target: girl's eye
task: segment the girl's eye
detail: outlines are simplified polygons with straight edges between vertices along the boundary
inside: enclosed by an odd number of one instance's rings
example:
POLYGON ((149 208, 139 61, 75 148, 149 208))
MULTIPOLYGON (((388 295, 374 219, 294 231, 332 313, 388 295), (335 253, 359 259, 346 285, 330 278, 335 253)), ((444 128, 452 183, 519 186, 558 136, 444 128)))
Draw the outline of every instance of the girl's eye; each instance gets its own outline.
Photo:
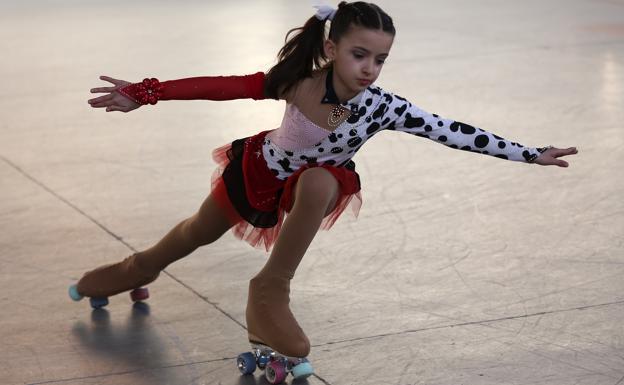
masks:
POLYGON ((380 65, 385 63, 385 60, 377 60, 377 63, 380 65))
POLYGON ((355 58, 360 59, 364 57, 363 55, 358 53, 355 53, 353 54, 355 58))

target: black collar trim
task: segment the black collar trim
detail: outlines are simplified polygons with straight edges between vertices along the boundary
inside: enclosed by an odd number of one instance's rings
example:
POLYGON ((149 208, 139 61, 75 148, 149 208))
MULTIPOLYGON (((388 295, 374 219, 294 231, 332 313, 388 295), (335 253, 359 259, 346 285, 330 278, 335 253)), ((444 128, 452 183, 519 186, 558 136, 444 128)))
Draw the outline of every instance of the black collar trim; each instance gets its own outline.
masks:
POLYGON ((330 68, 327 73, 326 80, 326 92, 321 102, 323 104, 341 104, 336 94, 335 90, 333 86, 333 70, 330 68))
POLYGON ((340 102, 336 94, 335 90, 333 86, 333 69, 329 68, 326 78, 326 92, 322 100, 321 99, 321 104, 336 104, 341 105, 350 109, 353 114, 357 113, 359 109, 359 104, 361 100, 363 95, 366 90, 364 90, 357 95, 353 98, 343 103, 340 102))

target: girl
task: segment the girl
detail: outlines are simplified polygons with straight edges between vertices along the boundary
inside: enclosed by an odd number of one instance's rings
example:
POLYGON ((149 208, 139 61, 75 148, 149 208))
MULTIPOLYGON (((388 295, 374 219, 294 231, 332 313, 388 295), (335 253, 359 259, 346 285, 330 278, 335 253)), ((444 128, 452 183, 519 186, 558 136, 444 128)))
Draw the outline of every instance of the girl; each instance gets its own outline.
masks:
POLYGON ((88 101, 92 107, 127 112, 159 100, 188 99, 226 100, 242 98, 286 100, 286 110, 280 127, 237 140, 214 150, 213 157, 219 166, 212 178, 212 190, 196 214, 178 224, 156 245, 115 264, 101 267, 86 274, 78 283, 76 296, 104 297, 139 287, 152 282, 165 267, 201 246, 214 242, 229 229, 252 245, 272 251, 266 265, 250 282, 246 316, 249 340, 288 357, 305 358, 310 350, 310 343, 289 309, 289 284, 302 258, 319 228, 329 229, 350 203, 357 215, 361 201, 359 178, 351 159, 366 141, 382 130, 402 131, 436 141, 452 148, 475 152, 513 161, 567 167, 569 163, 556 158, 577 153, 575 148, 561 149, 550 146, 541 148, 526 147, 470 125, 425 112, 405 99, 374 85, 392 46, 395 30, 391 17, 374 4, 362 2, 342 2, 336 10, 324 5, 303 26, 289 31, 285 44, 279 52, 277 64, 268 71, 245 76, 201 77, 161 82, 153 78, 134 84, 104 76, 100 77, 115 86, 94 88, 91 92, 107 94, 88 101), (325 24, 330 21, 329 35, 325 38, 325 24))

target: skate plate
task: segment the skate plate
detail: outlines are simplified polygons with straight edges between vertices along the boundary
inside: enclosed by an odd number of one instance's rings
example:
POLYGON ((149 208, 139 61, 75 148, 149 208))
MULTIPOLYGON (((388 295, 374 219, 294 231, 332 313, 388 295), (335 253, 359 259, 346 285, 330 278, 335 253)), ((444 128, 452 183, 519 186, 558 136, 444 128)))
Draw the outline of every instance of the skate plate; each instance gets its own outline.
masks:
MULTIPOLYGON (((149 298, 149 292, 148 288, 141 287, 133 290, 130 293, 130 297, 133 302, 143 301, 149 298)), ((108 297, 90 297, 89 300, 90 304, 93 309, 98 309, 106 306, 109 304, 108 297)), ((80 301, 85 297, 77 291, 77 284, 71 284, 69 288, 68 293, 70 298, 75 301, 80 301)))
POLYGON ((240 354, 237 359, 237 366, 242 374, 251 374, 255 371, 256 367, 265 371, 265 377, 270 384, 278 384, 283 382, 290 372, 295 379, 306 378, 313 374, 313 368, 307 358, 291 357, 280 354, 264 344, 251 343, 252 351, 240 354))

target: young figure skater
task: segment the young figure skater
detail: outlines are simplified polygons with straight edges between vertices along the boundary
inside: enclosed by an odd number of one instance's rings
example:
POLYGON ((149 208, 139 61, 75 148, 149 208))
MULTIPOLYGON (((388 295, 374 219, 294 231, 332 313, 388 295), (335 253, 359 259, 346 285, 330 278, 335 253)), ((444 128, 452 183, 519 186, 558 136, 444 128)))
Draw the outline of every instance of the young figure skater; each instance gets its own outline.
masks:
POLYGON ((246 317, 249 341, 265 345, 285 356, 303 358, 309 354, 310 343, 289 309, 289 285, 302 258, 319 228, 329 229, 350 203, 357 215, 361 202, 359 178, 352 158, 367 140, 383 130, 401 131, 427 138, 454 148, 521 162, 567 167, 569 163, 556 158, 577 153, 575 148, 560 149, 551 146, 539 148, 527 147, 470 125, 425 112, 405 99, 374 85, 392 46, 395 30, 391 17, 374 4, 364 2, 342 3, 335 9, 323 5, 302 27, 291 30, 278 56, 278 63, 266 73, 260 72, 247 76, 200 77, 160 82, 154 77, 135 84, 105 76, 100 77, 115 86, 93 88, 91 92, 107 94, 88 101, 92 107, 115 111, 128 112, 146 104, 156 104, 158 100, 187 99, 227 100, 243 98, 286 100, 286 110, 280 127, 237 140, 213 151, 213 157, 219 166, 212 178, 212 190, 196 214, 178 224, 155 246, 130 256, 121 262, 101 267, 84 275, 76 289, 82 296, 105 297, 143 286, 153 281, 164 268, 203 245, 214 242, 230 229, 240 238, 257 247, 272 251, 263 269, 250 281, 246 317), (328 37, 324 38, 327 20, 331 21, 328 37))

